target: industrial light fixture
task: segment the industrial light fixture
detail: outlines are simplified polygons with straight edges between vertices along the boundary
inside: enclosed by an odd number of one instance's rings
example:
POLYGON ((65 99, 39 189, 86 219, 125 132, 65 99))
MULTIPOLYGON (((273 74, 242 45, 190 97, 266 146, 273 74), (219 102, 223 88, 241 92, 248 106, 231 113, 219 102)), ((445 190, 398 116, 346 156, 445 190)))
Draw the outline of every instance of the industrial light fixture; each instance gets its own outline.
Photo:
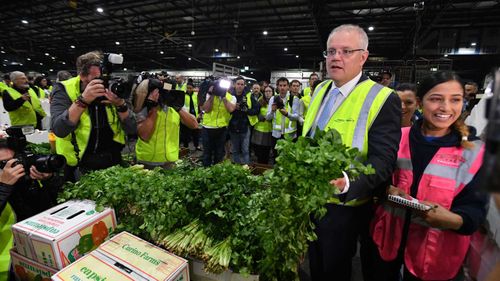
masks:
POLYGON ((54 56, 50 57, 54 60, 56 59, 54 56))
POLYGON ((191 48, 192 46, 192 44, 188 44, 188 47, 191 48))
POLYGON ((219 52, 219 49, 217 48, 216 47, 215 52, 219 52))
POLYGON ((284 49, 285 52, 289 50, 288 49, 286 46, 284 49))
POLYGON ((70 48, 74 49, 77 48, 73 45, 71 45, 70 48))
POLYGON ((444 57, 448 57, 448 54, 444 54, 444 57))
POLYGON ((54 69, 49 69, 50 72, 54 71, 52 70, 54 69))
POLYGON ((95 10, 99 13, 103 13, 104 12, 103 8, 99 7, 95 10))
POLYGON ((369 31, 373 31, 374 29, 374 27, 373 26, 369 26, 368 29, 369 31))
POLYGON ((237 56, 237 59, 240 59, 240 56, 237 56))
POLYGON ((264 35, 268 35, 268 31, 265 30, 261 33, 264 35))
POLYGON ((45 53, 45 56, 50 56, 50 54, 49 53, 45 53))
POLYGON ((120 45, 120 42, 118 41, 115 42, 116 45, 120 45))
POLYGON ((160 51, 160 54, 164 54, 164 51, 160 51))
POLYGON ((244 66, 245 71, 246 70, 249 70, 249 67, 248 66, 244 66))
POLYGON ((123 68, 124 71, 127 71, 127 68, 123 68))
POLYGON ((3 54, 5 54, 5 51, 1 50, 0 52, 3 54))
POLYGON ((192 60, 190 56, 188 59, 190 62, 192 60))
POLYGON ((31 61, 31 59, 29 58, 27 58, 27 61, 31 61))
POLYGON ((28 21, 23 19, 23 20, 20 21, 24 24, 28 24, 29 22, 28 21))
POLYGON ((39 64, 42 65, 44 64, 40 62, 39 64))
POLYGON ((294 56, 297 58, 299 58, 299 55, 294 56))
POLYGON ((67 63, 63 62, 61 63, 64 65, 67 63))
POLYGON ((472 42, 471 45, 472 46, 476 46, 478 44, 476 42, 472 42))

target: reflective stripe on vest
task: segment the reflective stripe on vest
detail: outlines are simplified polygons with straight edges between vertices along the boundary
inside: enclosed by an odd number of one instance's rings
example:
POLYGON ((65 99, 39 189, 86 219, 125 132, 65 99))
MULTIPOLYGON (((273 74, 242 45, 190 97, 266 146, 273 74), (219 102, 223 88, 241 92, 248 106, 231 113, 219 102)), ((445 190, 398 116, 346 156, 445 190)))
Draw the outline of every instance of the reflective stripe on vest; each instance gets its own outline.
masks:
MULTIPOLYGON (((405 265, 411 273, 421 279, 428 280, 446 280, 451 279, 456 275, 462 264, 469 246, 470 236, 461 235, 452 231, 430 228, 419 216, 412 216, 405 252, 405 265)), ((469 150, 461 147, 441 147, 425 169, 418 186, 417 199, 437 203, 449 210, 456 195, 460 193, 478 171, 481 165, 484 152, 484 144, 480 141, 474 141, 474 148, 469 150)), ((371 223, 370 230, 373 239, 383 260, 390 261, 396 258, 401 241, 404 222, 404 210, 387 204, 377 208, 374 218, 371 223)), ((410 127, 402 129, 402 136, 398 153, 397 167, 393 175, 393 184, 409 194, 413 183, 413 176, 410 152, 410 145, 409 141, 410 127)))
MULTIPOLYGON (((268 133, 272 132, 272 122, 267 120, 263 121, 258 121, 254 128, 257 131, 264 133, 268 133)), ((265 117, 267 113, 267 106, 261 106, 260 111, 260 115, 261 115, 265 117)))
POLYGON ((144 162, 153 163, 176 162, 179 157, 179 141, 180 119, 180 114, 170 107, 167 112, 158 107, 157 112, 157 117, 155 123, 154 131, 148 141, 145 141, 139 138, 136 145, 136 154, 137 160, 144 162))
MULTIPOLYGON (((40 100, 35 92, 32 88, 28 88, 28 93, 30 96, 30 101, 25 101, 22 106, 15 110, 8 113, 11 121, 11 125, 17 126, 20 125, 31 125, 36 126, 37 120, 36 113, 43 117, 47 116, 46 115, 41 106, 40 100)), ((7 88, 6 90, 14 101, 22 97, 22 94, 13 88, 7 88)))
MULTIPOLYGON (((214 99, 211 111, 204 114, 203 119, 202 125, 204 125, 213 128, 220 128, 227 127, 231 116, 221 99, 218 97, 214 97, 214 99)), ((233 96, 227 92, 225 98, 229 101, 231 101, 233 96)))
MULTIPOLYGON (((251 115, 253 116, 247 115, 249 120, 250 125, 253 126, 258 123, 258 116, 256 115, 251 115)), ((250 92, 246 94, 246 97, 248 109, 251 109, 252 107, 252 93, 250 92)))
MULTIPOLYGON (((297 131, 297 121, 292 121, 287 117, 283 116, 279 110, 275 110, 275 116, 273 119, 273 131, 279 131, 283 134, 289 134, 293 133, 297 131), (282 118, 284 118, 285 119, 284 124, 284 132, 282 126, 283 125, 282 118)), ((287 93, 287 94, 284 101, 283 99, 283 103, 285 104, 285 108, 289 114, 292 113, 293 107, 293 100, 292 101, 292 105, 289 104, 291 103, 287 100, 291 97, 294 100, 294 96, 290 95, 290 93, 287 93)), ((274 97, 273 100, 274 102, 274 97)))
POLYGON ((10 266, 10 251, 13 247, 13 234, 11 228, 15 223, 16 218, 14 213, 9 203, 6 203, 5 208, 1 211, 0 218, 0 280, 8 280, 6 279, 1 279, 3 277, 7 278, 10 266))
MULTIPOLYGON (((81 116, 76 129, 74 132, 76 137, 76 144, 79 150, 78 159, 76 155, 75 148, 72 142, 72 134, 68 134, 65 138, 56 137, 56 153, 62 155, 66 158, 67 164, 71 166, 76 166, 81 158, 86 150, 92 126, 90 117, 87 108, 81 116)), ((110 105, 106 106, 106 110, 108 122, 113 132, 113 141, 121 144, 125 144, 125 133, 121 126, 121 122, 115 107, 110 105)), ((80 94, 80 76, 76 76, 68 80, 60 82, 64 87, 67 94, 71 101, 74 102, 80 94)))
MULTIPOLYGON (((199 113, 198 104, 198 94, 197 92, 193 92, 192 95, 193 104, 195 112, 195 117, 198 117, 199 113)), ((186 93, 185 96, 184 109, 188 112, 190 113, 190 98, 189 94, 186 93)))
POLYGON ((304 96, 311 96, 311 87, 306 87, 303 92, 304 94, 304 96))

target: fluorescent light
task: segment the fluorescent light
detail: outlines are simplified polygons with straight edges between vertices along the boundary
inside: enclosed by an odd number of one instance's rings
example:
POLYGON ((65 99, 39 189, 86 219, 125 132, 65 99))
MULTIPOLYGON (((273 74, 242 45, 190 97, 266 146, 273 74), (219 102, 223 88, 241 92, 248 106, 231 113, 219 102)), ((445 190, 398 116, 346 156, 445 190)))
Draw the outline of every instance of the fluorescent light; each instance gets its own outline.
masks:
POLYGON ((268 31, 265 31, 265 30, 261 33, 264 35, 268 35, 268 31))
POLYGON ((245 71, 246 70, 249 70, 249 67, 248 66, 244 66, 245 71))
POLYGON ((237 59, 240 59, 240 56, 237 56, 237 59))
POLYGON ((6 62, 8 62, 8 60, 6 59, 3 60, 6 62))
POLYGON ((284 50, 285 52, 288 51, 288 48, 285 47, 284 50))
POLYGON ((189 56, 188 60, 191 61, 192 60, 189 56))
POLYGON ((124 71, 127 71, 127 68, 123 68, 124 71))
POLYGON ((478 44, 476 42, 472 42, 471 45, 472 46, 476 46, 478 44))
POLYGON ((40 63, 38 64, 43 65, 43 63, 40 63))
POLYGON ((5 54, 5 51, 1 50, 0 52, 3 54, 5 54))
POLYGON ((50 54, 49 53, 45 53, 45 56, 49 56, 50 54))
POLYGON ((192 44, 188 44, 188 47, 191 48, 192 46, 192 44))
POLYGON ((74 49, 77 48, 73 45, 71 45, 70 48, 74 49))
POLYGON ((438 72, 438 68, 431 68, 430 71, 436 72, 437 70, 438 72))
POLYGON ((97 12, 102 13, 104 12, 103 8, 99 7, 96 9, 97 12))
POLYGON ((373 31, 374 29, 374 27, 373 26, 369 26, 368 29, 369 31, 373 31))
POLYGON ((54 69, 50 69, 48 70, 52 72, 53 70, 54 69))
POLYGON ((216 47, 215 52, 219 52, 219 48, 218 50, 216 47))
POLYGON ((29 61, 31 61, 31 59, 29 58, 26 59, 29 61))
POLYGON ((444 57, 448 57, 448 54, 444 54, 444 57))
POLYGON ((20 21, 24 24, 28 24, 29 22, 26 20, 22 20, 20 21))
POLYGON ((50 57, 54 60, 55 60, 55 57, 54 56, 50 57))
POLYGON ((120 45, 120 42, 118 41, 115 42, 116 45, 120 45))
POLYGON ((64 65, 67 63, 63 62, 61 63, 64 65))
POLYGON ((245 71, 245 69, 241 69, 241 72, 244 73, 245 71))
POLYGON ((294 56, 297 58, 299 58, 299 55, 294 56))
POLYGON ((164 54, 164 51, 160 51, 160 54, 164 54))
POLYGON ((255 74, 252 72, 250 72, 250 74, 255 74))

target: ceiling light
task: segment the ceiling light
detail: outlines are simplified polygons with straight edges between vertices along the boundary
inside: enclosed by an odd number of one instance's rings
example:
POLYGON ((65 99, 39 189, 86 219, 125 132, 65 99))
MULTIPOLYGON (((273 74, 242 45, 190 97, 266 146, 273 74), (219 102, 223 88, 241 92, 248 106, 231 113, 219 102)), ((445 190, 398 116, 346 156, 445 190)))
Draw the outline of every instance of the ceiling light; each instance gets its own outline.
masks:
POLYGON ((219 52, 219 48, 218 50, 216 47, 215 52, 219 52))
POLYGON ((43 65, 43 63, 40 63, 38 64, 43 65))
POLYGON ((188 60, 191 61, 192 60, 189 56, 188 60))
POLYGON ((294 56, 297 58, 299 58, 299 55, 294 56))
POLYGON ((120 45, 120 42, 118 41, 115 42, 116 45, 120 45))
POLYGON ((245 69, 241 69, 241 72, 244 73, 245 71, 245 69))
POLYGON ((104 12, 103 8, 99 7, 95 10, 99 13, 103 13, 104 12))
POLYGON ((448 57, 448 54, 444 54, 444 57, 448 57))
POLYGON ((3 60, 6 62, 8 62, 8 60, 6 59, 3 60))
POLYGON ((240 59, 240 56, 237 56, 237 59, 240 59))
POLYGON ((4 64, 2 65, 5 67, 8 65, 4 64))
POLYGON ((24 24, 28 24, 29 22, 26 20, 22 20, 20 21, 24 24))
POLYGON ((160 51, 160 54, 164 54, 164 51, 160 51))
POLYGON ((45 56, 49 56, 50 54, 49 53, 45 53, 45 56))
POLYGON ((70 48, 74 49, 77 48, 73 45, 71 45, 70 48))
POLYGON ((127 68, 123 68, 124 71, 127 71, 127 68))
POLYGON ((284 50, 285 52, 288 51, 288 48, 285 47, 284 50))
POLYGON ((64 65, 67 63, 63 62, 61 63, 64 65))
POLYGON ((191 48, 192 46, 192 44, 188 44, 188 47, 191 48))
POLYGON ((23 66, 23 64, 21 63, 18 65, 23 66))
POLYGON ((54 69, 50 69, 48 70, 52 72, 53 70, 54 69))
POLYGON ((368 29, 369 31, 373 31, 374 29, 374 27, 373 26, 369 26, 368 29))
POLYGON ((252 72, 250 72, 250 74, 255 74, 252 72))
POLYGON ((268 35, 268 31, 265 31, 265 30, 261 33, 264 35, 268 35))
POLYGON ((472 41, 471 46, 476 46, 478 44, 474 42, 473 43, 472 41))
POLYGON ((193 36, 195 35, 195 31, 193 29, 191 32, 192 37, 193 36))
POLYGON ((31 59, 29 58, 26 59, 29 61, 31 61, 31 59))
POLYGON ((54 60, 55 60, 55 57, 50 57, 54 60))
POLYGON ((246 70, 249 70, 249 67, 248 66, 244 66, 245 71, 246 70))

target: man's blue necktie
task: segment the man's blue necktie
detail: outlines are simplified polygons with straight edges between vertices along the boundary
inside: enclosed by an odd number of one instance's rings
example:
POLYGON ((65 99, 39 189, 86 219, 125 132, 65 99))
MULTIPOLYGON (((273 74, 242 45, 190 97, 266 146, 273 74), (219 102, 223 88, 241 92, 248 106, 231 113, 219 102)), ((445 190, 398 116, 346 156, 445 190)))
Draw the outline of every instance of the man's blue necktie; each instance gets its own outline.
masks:
POLYGON ((317 124, 317 128, 321 130, 324 130, 327 125, 328 124, 331 117, 331 111, 335 103, 337 97, 340 92, 338 88, 334 88, 328 95, 326 98, 326 101, 323 101, 326 103, 322 112, 319 117, 317 124))

